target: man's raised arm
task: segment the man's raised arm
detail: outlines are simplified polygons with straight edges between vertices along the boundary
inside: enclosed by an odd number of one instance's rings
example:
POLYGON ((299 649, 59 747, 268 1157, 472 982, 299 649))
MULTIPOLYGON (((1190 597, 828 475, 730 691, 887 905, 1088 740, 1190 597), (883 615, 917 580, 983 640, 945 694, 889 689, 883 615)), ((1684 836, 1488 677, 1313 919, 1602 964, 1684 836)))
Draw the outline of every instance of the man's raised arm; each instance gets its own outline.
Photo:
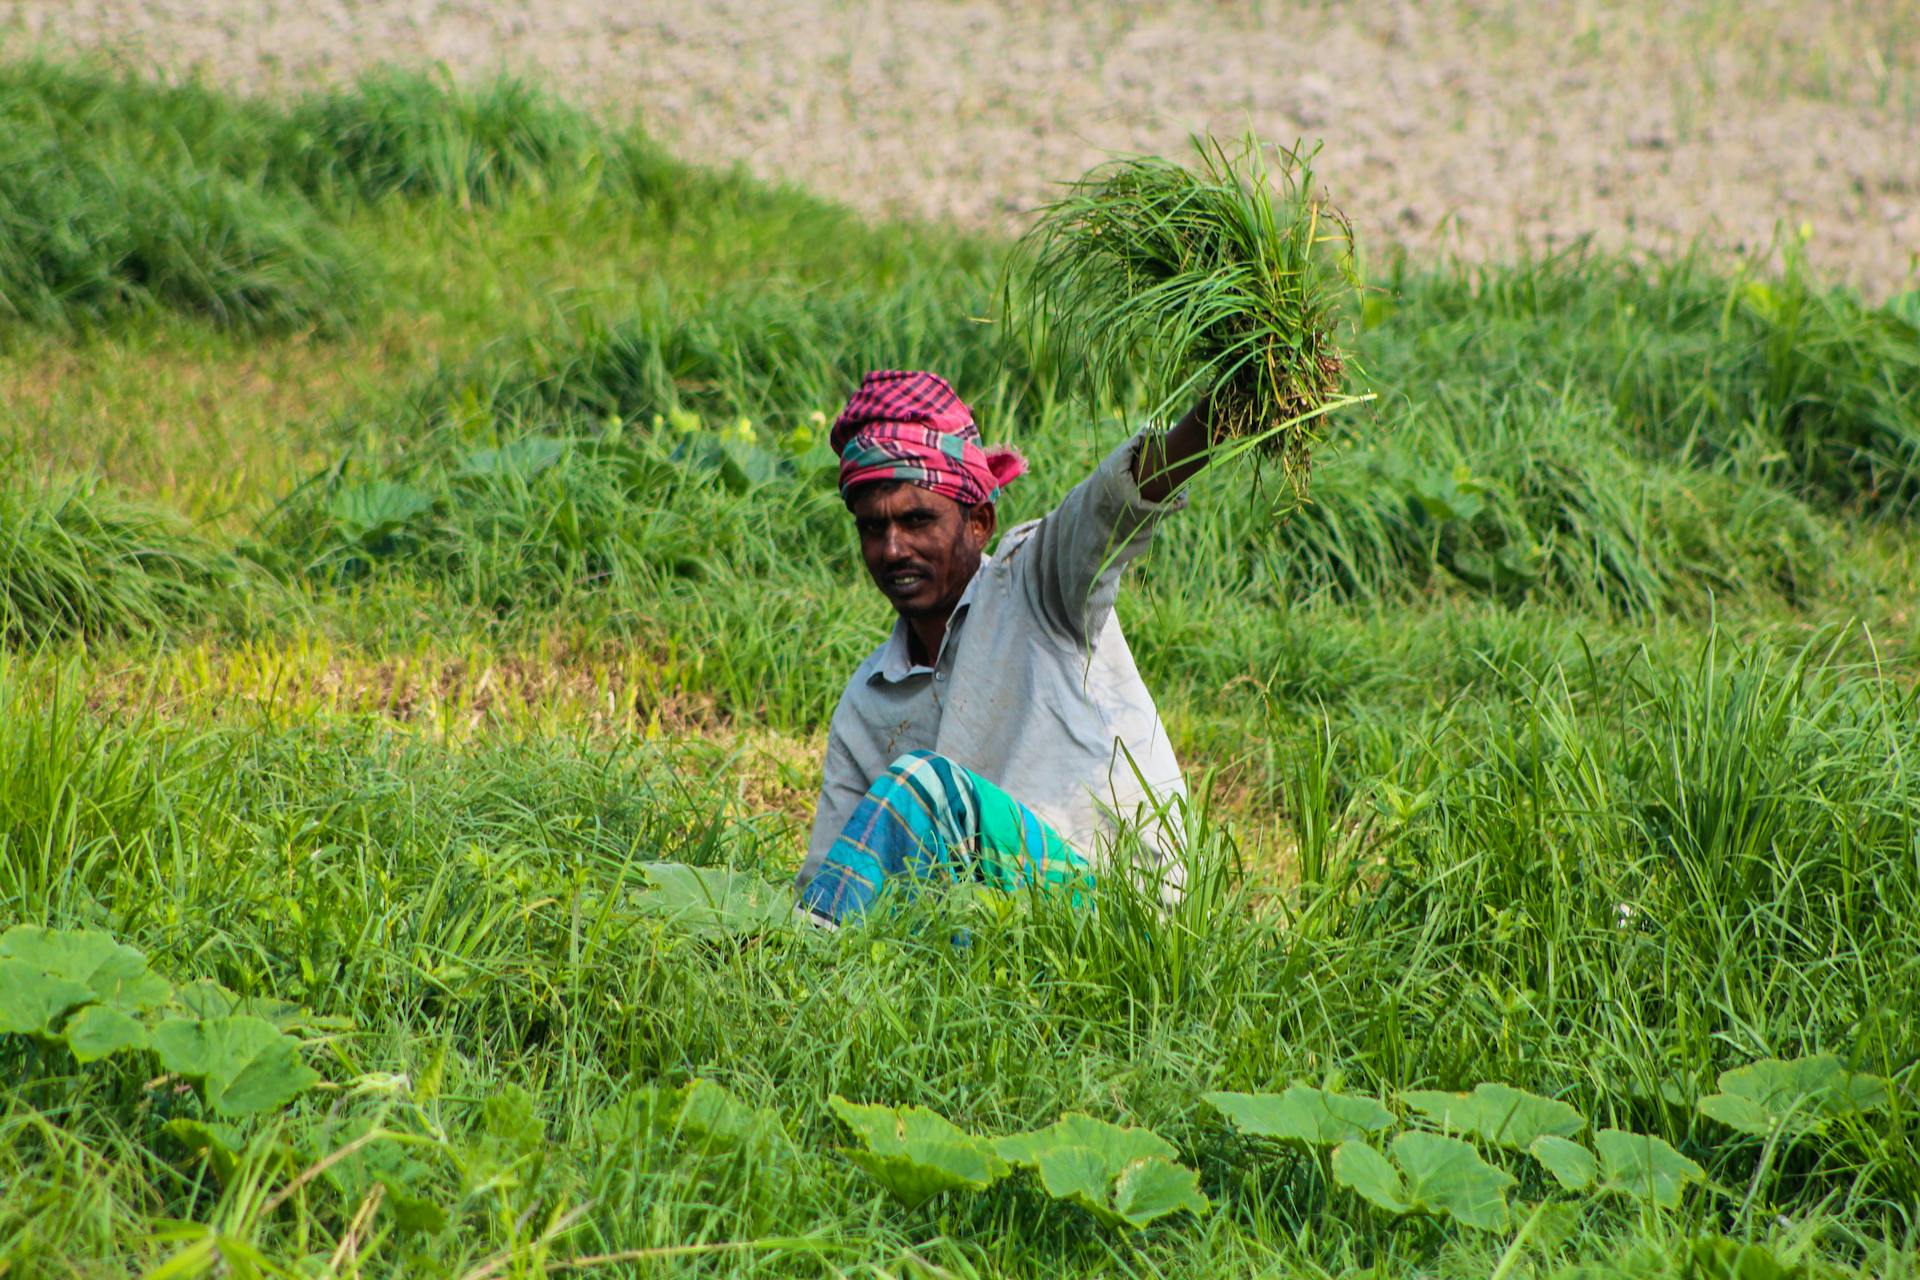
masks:
POLYGON ((1186 485, 1207 463, 1212 444, 1207 399, 1201 399, 1168 433, 1147 435, 1136 452, 1133 463, 1133 475, 1143 498, 1150 503, 1163 503, 1186 485))
POLYGON ((1146 548, 1158 519, 1183 505, 1175 499, 1184 484, 1204 467, 1211 442, 1204 400, 1167 432, 1143 432, 1109 455, 1046 516, 1022 548, 1013 553, 1026 561, 1018 566, 1034 608, 1056 631, 1081 644, 1100 630, 1116 599, 1121 571, 1146 548))

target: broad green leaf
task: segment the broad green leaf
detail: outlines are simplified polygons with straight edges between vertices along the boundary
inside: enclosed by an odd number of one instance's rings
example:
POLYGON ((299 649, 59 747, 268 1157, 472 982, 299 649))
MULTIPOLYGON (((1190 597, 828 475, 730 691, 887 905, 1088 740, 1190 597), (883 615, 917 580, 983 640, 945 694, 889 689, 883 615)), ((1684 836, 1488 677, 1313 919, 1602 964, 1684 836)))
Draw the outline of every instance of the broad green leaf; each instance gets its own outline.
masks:
POLYGON ((1504 1191, 1516 1181, 1510 1174, 1487 1163, 1472 1145, 1459 1139, 1411 1130, 1395 1137, 1390 1150, 1404 1177, 1407 1192, 1415 1203, 1431 1212, 1442 1213, 1463 1224, 1489 1231, 1503 1230, 1509 1223, 1504 1191))
POLYGON ((1349 1140, 1334 1151, 1332 1166, 1335 1180, 1389 1213, 1421 1212, 1450 1217, 1462 1224, 1484 1230, 1501 1230, 1509 1223, 1504 1191, 1515 1181, 1507 1172, 1486 1163, 1471 1144, 1454 1138, 1424 1132, 1404 1132, 1391 1143, 1392 1161, 1359 1139, 1349 1140))
POLYGON ((1787 1265, 1782 1263, 1762 1244, 1751 1242, 1743 1242, 1716 1235, 1707 1235, 1692 1240, 1690 1251, 1694 1271, 1704 1280, 1799 1280, 1808 1274, 1804 1264, 1787 1265))
POLYGON ((495 449, 481 449, 468 454, 462 461, 458 470, 460 476, 473 478, 508 478, 527 480, 552 467, 564 457, 572 445, 570 440, 545 436, 533 436, 517 440, 495 449))
POLYGON ((172 993, 171 985, 150 970, 143 954, 118 942, 105 932, 86 930, 59 930, 19 924, 0 936, 0 960, 17 960, 53 977, 69 979, 85 984, 95 1000, 130 1013, 142 1012, 164 1003, 172 993))
POLYGON ((636 905, 642 910, 667 917, 680 926, 700 934, 738 935, 790 928, 794 914, 791 891, 747 873, 725 869, 696 867, 670 862, 644 864, 638 869, 651 888, 635 897, 636 905))
POLYGON ((1572 1191, 1583 1191, 1592 1185, 1597 1173, 1597 1163, 1594 1156, 1587 1148, 1566 1138, 1550 1134, 1542 1134, 1534 1139, 1528 1149, 1533 1158, 1565 1189, 1572 1191))
POLYGON ((371 543, 390 536, 418 517, 433 509, 434 501, 431 495, 410 485, 386 481, 373 481, 343 488, 332 496, 328 505, 329 514, 353 540, 371 543))
POLYGON ((1534 1139, 1545 1134, 1573 1139, 1585 1129, 1586 1121, 1574 1107, 1502 1084, 1489 1082, 1477 1085, 1471 1094, 1430 1091, 1412 1091, 1402 1095, 1404 1102, 1451 1130, 1477 1136, 1502 1147, 1520 1151, 1528 1150, 1534 1139))
POLYGON ((1835 1117, 1884 1109, 1891 1097, 1886 1079, 1874 1075, 1853 1072, 1835 1055, 1815 1055, 1793 1060, 1766 1059, 1721 1073, 1718 1093, 1701 1098, 1697 1105, 1701 1113, 1736 1130, 1765 1138, 1778 1130, 1794 1134, 1822 1132, 1835 1117))
POLYGON ((852 1103, 836 1095, 829 1098, 830 1108, 864 1144, 865 1149, 846 1152, 850 1159, 881 1183, 893 1196, 910 1209, 946 1190, 983 1190, 1008 1173, 1009 1167, 994 1150, 991 1142, 961 1130, 936 1112, 920 1107, 897 1108, 852 1103))
POLYGON ((340 1030, 352 1028, 351 1018, 317 1015, 295 1003, 264 996, 242 997, 213 980, 202 979, 176 987, 172 1002, 200 1019, 242 1014, 258 1017, 284 1032, 300 1029, 340 1030))
POLYGON ((682 1103, 677 1125, 683 1139, 712 1151, 764 1151, 772 1144, 785 1142, 787 1134, 776 1112, 750 1105, 714 1081, 696 1078, 680 1091, 682 1103))
POLYGON ((1599 1190, 1627 1195, 1663 1207, 1678 1208, 1685 1184, 1702 1180, 1705 1173, 1698 1164, 1682 1155, 1661 1138, 1604 1128, 1595 1134, 1595 1146, 1599 1159, 1600 1175, 1599 1190))
POLYGON ((523 1155, 536 1153, 548 1143, 545 1128, 538 1116, 534 1097, 523 1086, 509 1082, 499 1087, 487 1096, 482 1105, 482 1118, 484 1130, 488 1138, 511 1152, 523 1155))
POLYGON ((148 1048, 150 1034, 142 1022, 122 1010, 99 1004, 84 1007, 67 1021, 62 1034, 70 1050, 78 1061, 85 1063, 97 1060, 125 1050, 148 1048))
POLYGON ((1383 1129, 1392 1123, 1394 1117, 1376 1099, 1344 1095, 1296 1083, 1279 1095, 1215 1092, 1204 1095, 1204 1100, 1227 1119, 1237 1130, 1250 1135, 1295 1141, 1317 1146, 1330 1146, 1383 1129))
POLYGON ((1185 1210, 1202 1217, 1211 1210, 1210 1202, 1198 1187, 1199 1176, 1196 1171, 1160 1157, 1151 1157, 1131 1163, 1115 1180, 1111 1195, 1113 1213, 1128 1226, 1138 1229, 1161 1217, 1185 1210))
POLYGON ((1337 1146, 1332 1157, 1332 1173, 1337 1184, 1349 1188, 1382 1210, 1397 1215, 1414 1212, 1415 1208, 1400 1174, 1383 1154, 1361 1139, 1351 1139, 1337 1146))
POLYGON ((1008 1163, 1033 1168, 1050 1196, 1082 1205, 1105 1223, 1136 1228, 1183 1208, 1202 1214, 1210 1207, 1197 1190, 1197 1176, 1172 1161, 1177 1149, 1161 1137, 1145 1129, 1118 1126, 1078 1113, 1069 1113, 1047 1128, 1000 1138, 994 1145, 998 1155, 1008 1163))
POLYGON ((152 1033, 152 1044, 166 1070, 200 1080, 209 1106, 224 1115, 243 1116, 282 1107, 320 1078, 299 1057, 299 1042, 260 1019, 244 1015, 201 1020, 166 1019, 152 1033))
POLYGON ((1068 1148, 1093 1150, 1115 1174, 1132 1161, 1153 1156, 1171 1158, 1178 1154, 1173 1145, 1150 1130, 1115 1125, 1077 1112, 1070 1112, 1046 1128, 1005 1136, 995 1141, 996 1151, 1007 1163, 1036 1168, 1048 1152, 1068 1148))
POLYGON ((1803 1111, 1793 1117, 1790 1124, 1787 1117, 1776 1114, 1763 1105, 1747 1098, 1729 1094, 1715 1094, 1701 1097, 1696 1104, 1701 1114, 1731 1128, 1751 1135, 1764 1136, 1772 1134, 1777 1126, 1796 1133, 1809 1131, 1824 1124, 1819 1116, 1803 1111))
POLYGON ((52 1036, 52 1025, 70 1010, 94 1000, 94 992, 86 984, 75 979, 48 974, 35 965, 16 959, 0 959, 0 1033, 52 1036))

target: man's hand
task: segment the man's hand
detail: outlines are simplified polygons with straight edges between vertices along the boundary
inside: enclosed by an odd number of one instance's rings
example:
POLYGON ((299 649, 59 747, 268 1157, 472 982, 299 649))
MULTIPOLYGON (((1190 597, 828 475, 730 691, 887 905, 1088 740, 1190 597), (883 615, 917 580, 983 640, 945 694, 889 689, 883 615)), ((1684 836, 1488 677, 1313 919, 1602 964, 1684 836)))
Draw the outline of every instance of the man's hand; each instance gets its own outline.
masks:
POLYGON ((1168 500, 1206 465, 1213 443, 1208 399, 1204 397, 1167 433, 1146 436, 1135 454, 1132 471, 1142 497, 1155 504, 1168 500))

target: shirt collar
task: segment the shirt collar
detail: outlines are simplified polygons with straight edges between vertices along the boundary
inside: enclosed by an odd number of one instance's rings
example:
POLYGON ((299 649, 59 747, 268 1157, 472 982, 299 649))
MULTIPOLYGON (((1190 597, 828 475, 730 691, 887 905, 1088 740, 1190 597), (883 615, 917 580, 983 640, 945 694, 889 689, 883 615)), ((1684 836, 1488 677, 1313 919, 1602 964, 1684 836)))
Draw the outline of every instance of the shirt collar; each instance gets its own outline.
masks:
MULTIPOLYGON (((869 682, 883 680, 889 683, 898 683, 912 676, 928 674, 935 670, 933 665, 916 665, 911 661, 908 628, 904 618, 897 617, 876 669, 869 677, 869 682)), ((940 652, 933 657, 935 665, 956 640, 957 632, 969 608, 984 570, 992 557, 983 554, 980 568, 969 581, 950 616, 940 652)))

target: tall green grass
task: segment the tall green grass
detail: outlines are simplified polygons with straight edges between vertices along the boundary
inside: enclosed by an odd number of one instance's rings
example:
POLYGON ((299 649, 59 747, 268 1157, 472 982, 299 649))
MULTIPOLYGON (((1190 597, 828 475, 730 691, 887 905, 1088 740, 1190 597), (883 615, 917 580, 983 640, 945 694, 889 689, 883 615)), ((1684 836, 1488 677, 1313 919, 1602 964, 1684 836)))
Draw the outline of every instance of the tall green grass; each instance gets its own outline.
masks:
POLYGON ((53 482, 14 465, 0 465, 0 646, 33 647, 64 640, 139 635, 160 636, 222 616, 237 617, 244 578, 234 557, 169 513, 129 501, 92 482, 53 482))
POLYGON ((638 133, 609 131, 526 84, 505 78, 468 91, 445 79, 390 71, 370 75, 351 87, 307 95, 284 105, 236 99, 193 83, 169 87, 122 75, 30 61, 7 63, 0 77, 0 312, 18 322, 57 327, 95 326, 156 308, 205 316, 216 324, 249 331, 342 324, 368 281, 356 264, 361 255, 337 225, 351 206, 389 198, 445 202, 460 207, 497 203, 511 192, 608 187, 640 196, 678 171, 638 133))
MULTIPOLYGON (((638 866, 660 856, 779 875, 793 854, 780 830, 717 817, 723 787, 650 750, 543 743, 459 753, 366 729, 102 722, 11 682, 0 730, 1 896, 20 918, 107 926, 150 951, 168 971, 296 1000, 358 1027, 335 1043, 328 1071, 349 1089, 260 1132, 313 1159, 357 1133, 356 1114, 451 1142, 414 1185, 455 1209, 456 1231, 393 1243, 382 1265, 444 1274, 514 1241, 510 1221, 617 1193, 618 1212, 591 1212, 568 1234, 566 1253, 823 1232, 878 1266, 912 1246, 979 1273, 1243 1272, 1248 1265, 1485 1271, 1489 1246, 1371 1220, 1307 1162, 1225 1149, 1196 1104, 1200 1091, 1338 1078, 1354 1089, 1509 1082, 1565 1098, 1598 1121, 1658 1133, 1706 1164, 1719 1187, 1680 1215, 1637 1221, 1597 1204, 1531 1256, 1543 1272, 1600 1263, 1629 1242, 1649 1251, 1645 1274, 1679 1274, 1689 1233, 1778 1236, 1777 1220, 1819 1214, 1829 1263, 1878 1270, 1871 1240, 1903 1241, 1920 1169, 1912 1112, 1773 1153, 1710 1128, 1691 1108, 1721 1069, 1763 1056, 1827 1050, 1912 1086, 1918 782, 1913 692, 1821 656, 1713 645, 1695 666, 1517 677, 1499 715, 1435 715, 1409 751, 1347 796, 1312 781, 1331 756, 1297 761, 1307 879, 1263 905, 1251 897, 1230 836, 1200 820, 1193 898, 1167 915, 1116 882, 1091 914, 1035 905, 951 948, 946 929, 911 915, 840 940, 771 937, 749 947, 701 942, 637 907, 638 866), (879 1203, 832 1149, 831 1093, 935 1106, 963 1123, 1004 1131, 1079 1108, 1156 1127, 1201 1166, 1223 1221, 1122 1242, 1008 1190, 948 1205, 937 1224, 879 1203), (594 1118, 633 1084, 709 1075, 780 1114, 794 1143, 771 1178, 716 1185, 647 1144, 609 1146, 594 1118), (524 1096, 532 1145, 510 1151, 492 1103, 524 1096), (1360 820, 1389 786, 1415 797, 1360 820), (1448 767, 1417 778, 1423 752, 1444 754, 1448 767)), ((91 1210, 77 1219, 54 1200, 6 1200, 17 1230, 83 1257, 160 1257, 148 1219, 217 1213, 234 1189, 187 1179, 137 1081, 96 1070, 13 1098, 10 1124, 31 1127, 56 1097, 79 1101, 55 1146, 16 1142, 6 1154, 15 1186, 51 1187, 94 1159, 124 1172, 120 1201, 93 1176, 71 1183, 91 1210)), ((356 1199, 322 1182, 292 1217, 247 1228, 270 1256, 342 1232, 356 1199)), ((719 1266, 748 1275, 779 1267, 750 1254, 719 1266)))
POLYGON ((303 204, 275 198, 239 178, 146 154, 144 150, 77 138, 36 119, 18 98, 0 99, 0 326, 24 324, 72 329, 97 327, 129 315, 169 310, 203 316, 217 324, 245 330, 272 330, 338 323, 360 283, 342 238, 303 204))

